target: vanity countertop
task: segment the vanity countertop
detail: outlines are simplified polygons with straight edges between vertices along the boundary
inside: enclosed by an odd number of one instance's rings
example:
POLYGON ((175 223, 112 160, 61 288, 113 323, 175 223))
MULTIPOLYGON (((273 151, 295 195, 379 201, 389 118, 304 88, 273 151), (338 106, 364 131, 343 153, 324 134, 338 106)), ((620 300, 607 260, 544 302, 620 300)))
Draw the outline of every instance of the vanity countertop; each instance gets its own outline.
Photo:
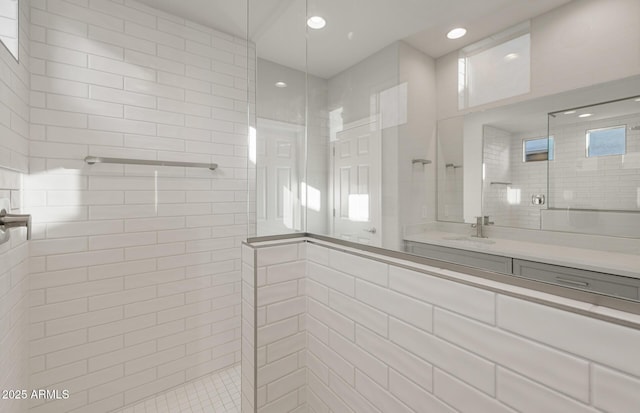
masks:
POLYGON ((404 236, 406 241, 416 242, 490 254, 569 267, 618 275, 640 279, 640 254, 621 253, 592 249, 570 247, 561 245, 493 238, 474 239, 461 234, 436 231, 430 231, 422 233, 404 236))

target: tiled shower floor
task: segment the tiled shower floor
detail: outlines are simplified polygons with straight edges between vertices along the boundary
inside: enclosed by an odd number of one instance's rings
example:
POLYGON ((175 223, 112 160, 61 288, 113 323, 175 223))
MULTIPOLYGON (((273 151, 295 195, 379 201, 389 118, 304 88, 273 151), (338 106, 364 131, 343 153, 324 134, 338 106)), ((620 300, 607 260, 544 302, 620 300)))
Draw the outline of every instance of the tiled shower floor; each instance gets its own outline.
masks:
POLYGON ((116 411, 114 413, 240 413, 240 366, 238 365, 176 388, 168 391, 156 397, 116 411))

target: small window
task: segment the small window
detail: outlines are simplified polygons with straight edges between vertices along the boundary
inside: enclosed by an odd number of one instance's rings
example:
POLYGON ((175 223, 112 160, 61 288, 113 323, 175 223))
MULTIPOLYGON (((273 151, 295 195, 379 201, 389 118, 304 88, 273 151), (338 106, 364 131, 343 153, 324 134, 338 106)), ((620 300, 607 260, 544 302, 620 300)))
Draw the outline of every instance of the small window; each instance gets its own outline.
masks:
POLYGON ((530 92, 531 63, 530 50, 531 37, 529 32, 530 28, 529 22, 525 22, 508 29, 461 49, 458 56, 458 99, 459 109, 474 107, 530 92))
POLYGON ((591 157, 617 155, 624 155, 626 151, 626 125, 590 130, 587 130, 586 137, 586 151, 587 157, 591 157))
POLYGON ((6 47, 16 60, 18 59, 18 15, 19 9, 18 0, 0 0, 0 42, 6 47))
POLYGON ((523 162, 528 162, 552 160, 554 159, 554 139, 552 136, 548 138, 541 138, 527 139, 523 141, 523 162))

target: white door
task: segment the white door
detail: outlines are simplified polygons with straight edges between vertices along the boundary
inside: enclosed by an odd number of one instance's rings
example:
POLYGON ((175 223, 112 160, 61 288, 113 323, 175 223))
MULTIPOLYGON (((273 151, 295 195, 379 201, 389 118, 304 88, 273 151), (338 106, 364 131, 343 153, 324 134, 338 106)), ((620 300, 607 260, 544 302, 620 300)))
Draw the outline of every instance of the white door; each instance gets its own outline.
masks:
POLYGON ((336 140, 332 142, 333 173, 333 236, 342 239, 381 247, 382 236, 381 230, 381 133, 377 121, 368 120, 347 125, 344 130, 336 134, 336 140))
POLYGON ((301 213, 299 195, 299 170, 298 160, 303 141, 304 131, 303 126, 265 119, 258 119, 256 136, 257 170, 256 194, 257 234, 261 236, 288 233, 301 230, 301 213))

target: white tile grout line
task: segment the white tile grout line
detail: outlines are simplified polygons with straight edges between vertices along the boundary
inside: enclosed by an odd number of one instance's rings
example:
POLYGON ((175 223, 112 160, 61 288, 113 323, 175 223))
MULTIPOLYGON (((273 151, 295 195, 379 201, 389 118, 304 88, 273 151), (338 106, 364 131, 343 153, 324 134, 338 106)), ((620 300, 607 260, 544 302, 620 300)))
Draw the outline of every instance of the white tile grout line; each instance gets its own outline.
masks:
POLYGON ((229 368, 201 378, 197 380, 172 389, 155 397, 115 411, 113 413, 239 413, 241 408, 240 395, 240 366, 236 365, 229 368))

